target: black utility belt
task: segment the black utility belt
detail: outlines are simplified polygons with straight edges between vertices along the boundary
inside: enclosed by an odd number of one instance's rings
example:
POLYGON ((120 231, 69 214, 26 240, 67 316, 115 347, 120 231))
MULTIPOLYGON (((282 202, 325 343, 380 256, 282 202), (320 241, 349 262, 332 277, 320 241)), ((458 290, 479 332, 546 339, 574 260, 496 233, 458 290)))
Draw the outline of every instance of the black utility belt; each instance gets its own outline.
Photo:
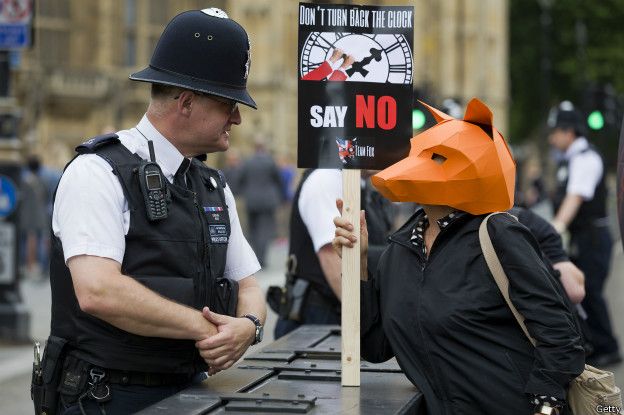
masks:
POLYGON ((188 374, 160 373, 126 371, 103 369, 106 375, 107 382, 114 384, 131 385, 154 386, 178 385, 190 382, 192 376, 188 374))
POLYGON ((84 360, 72 353, 70 353, 65 359, 62 372, 60 390, 61 394, 73 396, 77 397, 87 389, 89 385, 97 384, 106 385, 111 384, 153 386, 182 385, 189 382, 192 378, 192 374, 146 372, 120 370, 104 368, 84 360))
POLYGON ((305 305, 310 305, 324 307, 329 308, 334 310, 334 312, 340 313, 341 309, 339 302, 334 301, 321 293, 320 291, 315 288, 314 284, 310 284, 309 288, 306 295, 305 301, 305 305))
POLYGON ((581 223, 570 227, 567 229, 571 232, 589 232, 596 229, 605 228, 609 228, 610 222, 608 217, 601 218, 587 218, 581 223))
POLYGON ((98 403, 103 403, 109 401, 113 398, 111 384, 150 386, 153 387, 175 385, 182 386, 190 382, 192 375, 188 374, 179 374, 146 372, 126 371, 110 369, 106 369, 83 360, 74 354, 69 353, 64 362, 59 389, 61 401, 66 405, 70 405, 78 401, 81 406, 83 398, 94 400, 98 403))

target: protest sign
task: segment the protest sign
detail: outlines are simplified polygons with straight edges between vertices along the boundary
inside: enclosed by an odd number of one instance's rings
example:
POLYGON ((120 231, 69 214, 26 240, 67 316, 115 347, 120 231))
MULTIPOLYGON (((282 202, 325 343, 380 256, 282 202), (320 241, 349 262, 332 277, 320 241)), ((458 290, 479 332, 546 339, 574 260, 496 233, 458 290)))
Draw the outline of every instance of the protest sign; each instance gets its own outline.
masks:
POLYGON ((360 6, 331 4, 325 5, 299 3, 299 36, 298 167, 306 168, 382 169, 405 157, 409 150, 409 141, 411 137, 412 83, 413 7, 360 6))

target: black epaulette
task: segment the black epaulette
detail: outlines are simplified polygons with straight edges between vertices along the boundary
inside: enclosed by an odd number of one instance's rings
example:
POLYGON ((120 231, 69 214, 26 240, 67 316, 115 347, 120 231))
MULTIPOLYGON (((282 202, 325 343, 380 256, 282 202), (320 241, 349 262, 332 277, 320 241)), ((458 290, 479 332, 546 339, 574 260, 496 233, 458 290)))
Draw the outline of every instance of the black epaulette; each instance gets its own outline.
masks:
POLYGON ((118 134, 113 133, 109 133, 107 134, 99 135, 89 139, 76 147, 75 151, 80 154, 94 153, 100 148, 106 145, 120 142, 118 134))

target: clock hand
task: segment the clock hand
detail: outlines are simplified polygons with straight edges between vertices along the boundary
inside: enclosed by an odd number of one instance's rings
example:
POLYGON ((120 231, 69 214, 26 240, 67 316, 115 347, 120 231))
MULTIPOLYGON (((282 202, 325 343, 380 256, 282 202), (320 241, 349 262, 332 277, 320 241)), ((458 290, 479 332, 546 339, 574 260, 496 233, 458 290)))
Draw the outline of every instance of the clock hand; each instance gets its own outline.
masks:
POLYGON ((352 76, 355 72, 359 72, 365 78, 369 72, 368 70, 364 69, 364 66, 368 65, 373 59, 378 62, 381 60, 381 49, 371 48, 370 51, 371 55, 365 58, 358 62, 353 63, 350 69, 346 71, 347 75, 352 76))

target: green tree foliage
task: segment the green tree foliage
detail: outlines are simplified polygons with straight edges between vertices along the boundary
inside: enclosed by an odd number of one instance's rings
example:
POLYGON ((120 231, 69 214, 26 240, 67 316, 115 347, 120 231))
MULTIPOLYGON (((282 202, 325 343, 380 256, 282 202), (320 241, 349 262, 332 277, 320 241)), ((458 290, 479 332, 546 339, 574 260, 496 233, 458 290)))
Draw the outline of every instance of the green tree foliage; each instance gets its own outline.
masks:
MULTIPOLYGON (((516 143, 530 138, 542 138, 548 109, 561 100, 569 99, 582 108, 587 105, 587 91, 590 86, 611 84, 619 96, 624 96, 624 0, 585 1, 581 0, 510 0, 510 60, 511 92, 510 135, 516 143), (543 7, 550 2, 548 11, 543 7)), ((611 144, 597 142, 604 152, 611 144)), ((617 139, 613 139, 613 145, 617 148, 617 139)))

